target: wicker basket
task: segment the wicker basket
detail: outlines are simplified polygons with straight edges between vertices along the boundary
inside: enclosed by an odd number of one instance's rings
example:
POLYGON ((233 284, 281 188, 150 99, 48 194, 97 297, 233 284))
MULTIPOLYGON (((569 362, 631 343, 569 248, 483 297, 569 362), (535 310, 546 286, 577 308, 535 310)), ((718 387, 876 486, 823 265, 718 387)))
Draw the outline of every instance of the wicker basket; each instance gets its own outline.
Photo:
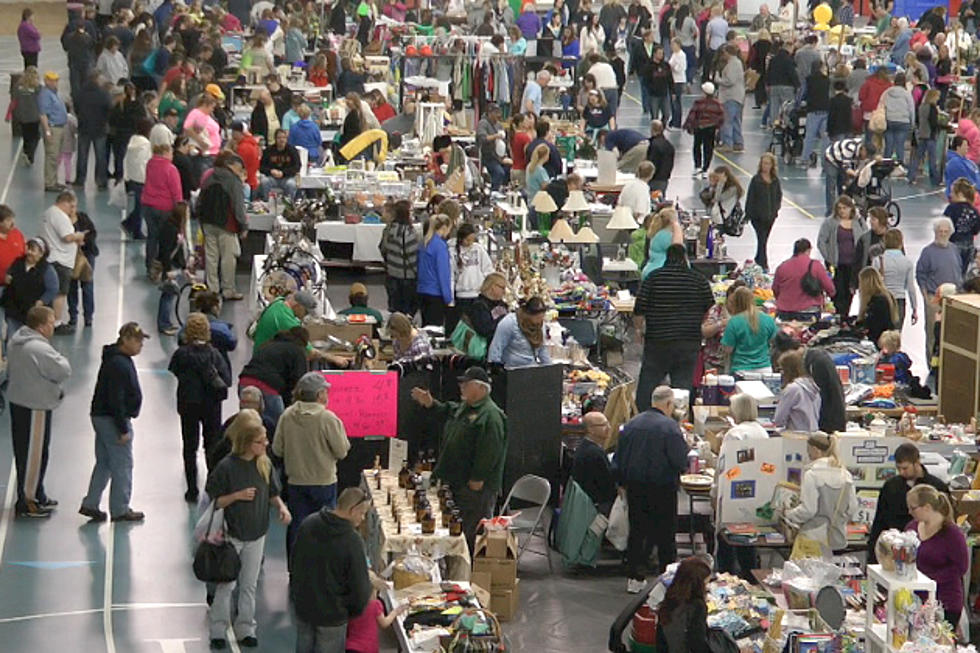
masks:
POLYGON ((500 622, 494 613, 485 609, 465 610, 450 626, 450 630, 453 634, 449 636, 440 637, 440 653, 502 653, 508 649, 505 645, 500 622), (493 632, 483 635, 471 635, 461 627, 461 621, 465 615, 482 614, 491 625, 493 632))

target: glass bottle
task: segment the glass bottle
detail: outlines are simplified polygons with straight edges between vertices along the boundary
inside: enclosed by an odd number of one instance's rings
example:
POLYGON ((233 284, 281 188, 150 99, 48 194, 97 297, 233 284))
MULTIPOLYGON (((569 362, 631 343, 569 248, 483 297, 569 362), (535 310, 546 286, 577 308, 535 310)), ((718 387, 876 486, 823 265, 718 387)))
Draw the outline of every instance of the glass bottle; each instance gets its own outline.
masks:
POLYGON ((462 533, 462 519, 458 510, 453 510, 450 523, 449 530, 450 536, 460 536, 462 533))
POLYGON ((399 472, 398 477, 398 487, 403 489, 408 487, 408 482, 411 475, 410 470, 406 461, 403 466, 399 472))
POLYGON ((431 508, 427 499, 423 498, 418 504, 416 508, 416 521, 421 523, 426 515, 427 514, 431 515, 431 508))
POLYGON ((427 507, 421 520, 422 530, 422 534, 434 534, 436 526, 436 522, 431 509, 427 507))

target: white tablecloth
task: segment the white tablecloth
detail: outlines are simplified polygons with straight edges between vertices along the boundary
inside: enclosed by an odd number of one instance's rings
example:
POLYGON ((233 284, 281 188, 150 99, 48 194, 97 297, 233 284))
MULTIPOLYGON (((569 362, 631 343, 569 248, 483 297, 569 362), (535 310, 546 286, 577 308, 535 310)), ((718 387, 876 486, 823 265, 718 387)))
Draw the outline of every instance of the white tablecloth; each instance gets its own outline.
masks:
POLYGON ((381 224, 347 224, 339 222, 322 222, 317 225, 316 234, 318 241, 345 243, 354 243, 352 260, 360 262, 383 262, 379 248, 379 244, 385 225, 381 224))

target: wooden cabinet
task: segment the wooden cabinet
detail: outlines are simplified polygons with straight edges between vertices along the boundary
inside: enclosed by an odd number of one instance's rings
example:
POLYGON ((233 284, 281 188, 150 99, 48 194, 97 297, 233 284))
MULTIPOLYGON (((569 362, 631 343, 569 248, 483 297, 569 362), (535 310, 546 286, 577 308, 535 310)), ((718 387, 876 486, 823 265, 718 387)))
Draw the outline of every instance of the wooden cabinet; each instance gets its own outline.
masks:
POLYGON ((980 413, 980 397, 977 392, 980 387, 980 295, 957 295, 945 299, 943 304, 938 388, 939 392, 939 411, 949 422, 969 423, 971 418, 980 413))

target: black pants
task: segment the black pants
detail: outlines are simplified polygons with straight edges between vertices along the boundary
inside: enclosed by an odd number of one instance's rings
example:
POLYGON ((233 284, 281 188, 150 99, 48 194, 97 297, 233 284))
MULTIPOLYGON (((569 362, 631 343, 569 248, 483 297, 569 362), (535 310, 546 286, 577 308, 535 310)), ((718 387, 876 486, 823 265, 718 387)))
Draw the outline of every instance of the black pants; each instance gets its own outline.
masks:
POLYGON ((479 491, 472 491, 467 485, 453 489, 453 495, 462 520, 463 533, 466 539, 470 551, 473 551, 477 526, 482 519, 492 518, 496 500, 496 491, 485 488, 479 491))
POLYGON ((419 294, 421 308, 422 326, 444 326, 446 317, 447 305, 443 302, 443 297, 423 294, 419 294))
POLYGON ((629 531, 627 550, 628 577, 640 580, 645 577, 646 569, 653 547, 657 547, 658 573, 662 573, 668 564, 674 562, 676 557, 677 503, 677 487, 633 482, 628 482, 626 487, 628 511, 629 531))
POLYGON ((752 219, 751 223, 756 233, 757 243, 757 248, 755 258, 755 262, 763 268, 768 270, 767 252, 767 243, 773 224, 773 220, 752 219))
POLYGON ((35 52, 33 53, 21 52, 23 58, 25 70, 29 66, 37 66, 38 62, 38 57, 39 53, 35 52))
POLYGON ((767 94, 765 81, 765 77, 763 74, 757 82, 753 92, 754 94, 755 105, 758 107, 762 107, 767 101, 767 94))
POLYGON ((694 166, 695 170, 699 170, 707 172, 711 164, 713 155, 716 131, 715 127, 696 128, 694 134, 694 146, 693 150, 694 166))
POLYGON ((21 123, 21 132, 23 139, 23 151, 29 162, 33 163, 37 146, 40 140, 40 122, 32 122, 28 123, 21 123))
POLYGON ((669 375, 671 387, 689 390, 693 388, 693 377, 700 345, 698 341, 663 341, 647 340, 644 349, 640 373, 637 383, 636 405, 640 412, 649 409, 653 390, 669 375))
POLYGON ((455 302, 453 307, 447 307, 446 316, 446 324, 445 331, 447 336, 451 335, 464 314, 467 307, 475 301, 475 298, 464 298, 456 297, 455 302))
POLYGON ((708 48, 704 48, 702 58, 702 75, 701 77, 702 81, 707 81, 711 79, 711 69, 717 55, 718 49, 713 50, 708 48))
POLYGON ((852 281, 854 278, 854 269, 852 265, 836 265, 834 272, 835 295, 833 301, 835 308, 835 312, 843 318, 845 318, 849 315, 853 296, 852 281))
POLYGON ((220 403, 204 403, 179 406, 178 410, 180 417, 183 446, 183 457, 185 476, 188 490, 195 493, 198 489, 197 478, 197 454, 203 432, 205 452, 211 451, 221 437, 221 412, 220 403))
POLYGON ((29 503, 42 504, 48 500, 43 483, 48 463, 51 425, 51 411, 35 410, 19 405, 10 403, 11 431, 17 476, 17 499, 16 510, 20 512, 33 508, 29 503))
POLYGON ((123 179, 123 162, 130 138, 130 135, 126 134, 123 135, 118 134, 111 136, 111 154, 113 162, 113 172, 111 177, 118 181, 123 179))
POLYGON ((388 310, 392 312, 400 312, 411 318, 418 309, 417 280, 413 278, 409 279, 401 279, 389 276, 386 276, 385 285, 388 297, 388 310))
POLYGON ((717 554, 718 570, 724 572, 738 575, 749 582, 756 583, 750 570, 759 568, 759 557, 755 546, 744 546, 734 547, 726 543, 720 536, 717 542, 717 554))

